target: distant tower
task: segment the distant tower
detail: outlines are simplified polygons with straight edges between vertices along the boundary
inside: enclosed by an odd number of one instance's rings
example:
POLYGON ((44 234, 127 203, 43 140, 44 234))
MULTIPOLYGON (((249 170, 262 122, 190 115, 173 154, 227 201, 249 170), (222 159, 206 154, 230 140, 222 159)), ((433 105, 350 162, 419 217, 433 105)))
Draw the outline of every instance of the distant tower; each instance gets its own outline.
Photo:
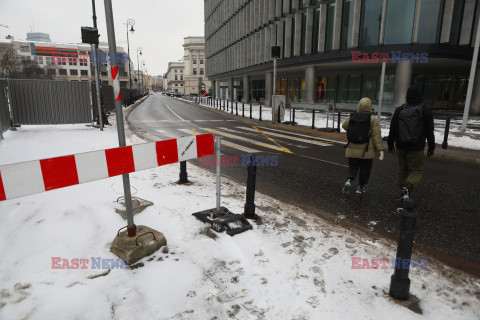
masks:
POLYGON ((31 32, 27 33, 27 41, 32 41, 47 42, 51 42, 51 40, 49 34, 45 33, 37 32, 31 32))

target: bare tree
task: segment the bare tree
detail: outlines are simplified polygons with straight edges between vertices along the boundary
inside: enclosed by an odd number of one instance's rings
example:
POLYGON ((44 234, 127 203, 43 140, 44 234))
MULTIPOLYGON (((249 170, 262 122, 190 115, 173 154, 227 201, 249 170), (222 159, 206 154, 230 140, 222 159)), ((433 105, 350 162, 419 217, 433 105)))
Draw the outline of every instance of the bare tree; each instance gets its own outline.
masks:
POLYGON ((0 46, 0 74, 2 78, 9 77, 14 74, 18 73, 21 69, 20 59, 14 48, 12 44, 5 44, 0 46))

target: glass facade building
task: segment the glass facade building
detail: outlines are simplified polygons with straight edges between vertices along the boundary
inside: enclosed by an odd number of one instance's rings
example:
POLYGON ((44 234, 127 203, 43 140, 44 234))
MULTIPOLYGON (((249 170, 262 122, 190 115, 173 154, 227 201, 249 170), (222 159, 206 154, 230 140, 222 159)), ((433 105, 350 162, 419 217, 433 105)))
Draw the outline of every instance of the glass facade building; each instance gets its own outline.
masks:
MULTIPOLYGON (((425 103, 435 108, 463 108, 476 29, 480 13, 480 0, 255 0, 224 1, 205 0, 205 30, 207 57, 206 77, 223 82, 231 78, 241 81, 251 94, 243 94, 244 100, 253 99, 263 101, 268 105, 273 85, 270 46, 279 46, 281 50, 275 89, 276 94, 285 95, 288 104, 340 104, 350 108, 363 97, 369 97, 376 105, 379 96, 381 67, 380 54, 386 55, 386 74, 384 82, 383 103, 385 110, 391 110, 403 102, 409 85, 414 84, 422 89, 425 103)), ((480 114, 480 87, 472 98, 480 114)))

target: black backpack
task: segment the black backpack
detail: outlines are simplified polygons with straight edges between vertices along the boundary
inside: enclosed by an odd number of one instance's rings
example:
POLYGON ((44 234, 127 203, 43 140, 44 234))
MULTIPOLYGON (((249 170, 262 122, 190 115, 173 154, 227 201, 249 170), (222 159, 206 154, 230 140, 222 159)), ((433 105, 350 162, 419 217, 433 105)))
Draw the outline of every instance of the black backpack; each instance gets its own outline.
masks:
POLYGON ((367 114, 353 113, 350 117, 349 125, 347 129, 347 138, 349 143, 353 143, 358 144, 368 143, 370 139, 371 115, 372 114, 367 114))
POLYGON ((404 105, 400 111, 398 117, 398 141, 403 144, 414 144, 420 140, 423 135, 424 125, 423 116, 423 105, 419 105, 413 106, 404 105))

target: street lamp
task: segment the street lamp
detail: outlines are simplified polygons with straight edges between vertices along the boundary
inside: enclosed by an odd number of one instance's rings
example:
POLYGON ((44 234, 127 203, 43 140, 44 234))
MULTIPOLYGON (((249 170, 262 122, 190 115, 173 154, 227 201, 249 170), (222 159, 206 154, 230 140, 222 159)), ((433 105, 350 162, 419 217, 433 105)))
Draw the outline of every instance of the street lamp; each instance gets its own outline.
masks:
POLYGON ((137 49, 137 69, 139 73, 140 71, 140 66, 139 55, 142 55, 142 52, 143 48, 139 47, 137 49))
POLYGON ((142 60, 142 82, 143 90, 145 91, 146 88, 144 74, 145 66, 145 62, 146 61, 142 60))
POLYGON ((129 62, 128 60, 129 72, 129 77, 130 91, 132 88, 131 69, 130 64, 130 60, 129 41, 129 31, 133 34, 135 30, 134 31, 135 20, 131 19, 128 19, 126 24, 127 30, 127 38, 128 54, 129 62), (130 26, 130 31, 129 29, 130 26))

